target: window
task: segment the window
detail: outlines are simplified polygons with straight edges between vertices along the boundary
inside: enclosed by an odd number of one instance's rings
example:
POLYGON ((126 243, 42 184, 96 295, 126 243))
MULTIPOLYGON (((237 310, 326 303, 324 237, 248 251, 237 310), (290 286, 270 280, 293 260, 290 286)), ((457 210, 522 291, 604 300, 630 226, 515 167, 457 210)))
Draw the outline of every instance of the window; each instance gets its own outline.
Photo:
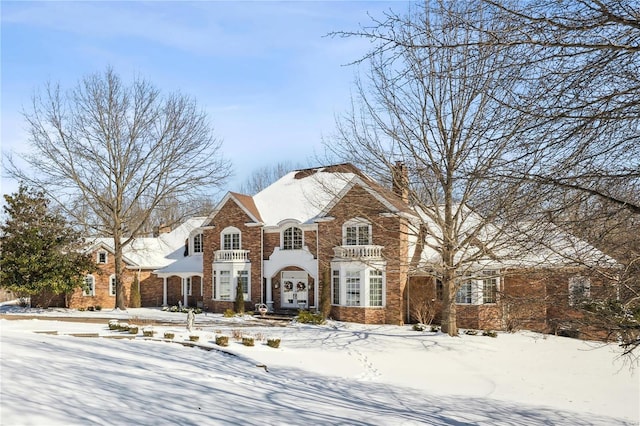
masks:
POLYGON ((463 304, 472 304, 472 295, 473 281, 467 280, 460 285, 456 294, 456 303, 463 304))
POLYGON ((346 271, 346 306, 360 306, 360 271, 346 271))
POLYGON ((111 275, 110 278, 110 296, 116 296, 116 277, 115 275, 111 275))
POLYGON ((283 233, 283 250, 293 250, 302 249, 303 241, 303 234, 301 229, 296 227, 291 227, 286 229, 283 233))
POLYGON ((194 253, 202 253, 203 251, 203 234, 199 234, 195 235, 193 241, 194 253))
POLYGON ((382 306, 382 298, 383 282, 382 271, 374 269, 370 271, 369 278, 369 306, 376 307, 382 306))
POLYGON ((85 278, 85 283, 83 289, 83 296, 95 296, 95 279, 93 275, 87 275, 85 278))
POLYGON ((371 225, 367 222, 363 220, 353 219, 344 224, 343 231, 343 235, 344 245, 371 245, 371 225))
POLYGON ((190 277, 186 278, 185 277, 185 282, 187 291, 187 295, 190 296, 192 295, 192 282, 190 277))
POLYGON ((244 270, 242 271, 238 271, 238 275, 237 279, 238 281, 238 285, 242 285, 243 298, 245 301, 249 301, 249 282, 248 271, 244 270))
POLYGON ((107 262, 107 252, 105 251, 99 251, 97 254, 97 263, 102 264, 106 264, 107 262))
POLYGON ((482 284, 483 304, 489 304, 496 303, 497 285, 497 277, 487 277, 482 280, 482 284))
POLYGON ((212 299, 214 299, 214 300, 218 298, 217 285, 216 275, 217 275, 215 268, 213 271, 212 278, 212 299))
POLYGON ((444 298, 444 290, 443 283, 440 279, 436 279, 436 299, 440 301, 442 301, 444 298))
POLYGON ((587 277, 580 276, 576 276, 569 279, 569 305, 573 306, 582 300, 590 297, 590 279, 587 277))
POLYGON ((341 304, 340 303, 340 271, 338 270, 333 270, 332 273, 332 304, 337 305, 341 304))
POLYGON ((225 270, 227 271, 220 271, 219 278, 219 300, 231 300, 232 289, 231 288, 231 271, 225 270))
POLYGON ((240 232, 237 228, 233 227, 227 227, 222 232, 222 250, 240 250, 241 246, 240 232))

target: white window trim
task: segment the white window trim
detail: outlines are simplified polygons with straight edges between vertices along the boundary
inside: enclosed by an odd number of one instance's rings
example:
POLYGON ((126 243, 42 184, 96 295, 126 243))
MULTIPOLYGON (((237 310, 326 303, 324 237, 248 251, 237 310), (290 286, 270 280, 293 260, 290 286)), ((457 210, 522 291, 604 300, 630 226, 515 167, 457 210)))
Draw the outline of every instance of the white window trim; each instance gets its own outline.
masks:
POLYGON ((582 300, 587 299, 591 297, 591 282, 590 277, 586 276, 577 275, 569 278, 568 285, 568 302, 570 306, 574 306, 582 300), (579 288, 582 290, 579 295, 578 292, 579 288))
POLYGON ((90 274, 85 276, 85 285, 83 288, 82 295, 85 297, 90 297, 95 296, 95 277, 90 274), (91 291, 87 293, 86 291, 87 285, 87 280, 91 278, 91 291))
POLYGON ((455 303, 458 305, 495 305, 498 301, 498 296, 501 286, 501 278, 498 271, 483 271, 479 274, 462 278, 455 295, 455 303), (496 279, 495 296, 495 301, 491 302, 484 302, 484 280, 496 279), (471 297, 471 302, 458 302, 458 293, 465 283, 470 283, 471 297))
POLYGON ((107 264, 108 262, 108 252, 104 250, 101 250, 97 252, 96 263, 101 264, 107 264), (104 255, 104 262, 101 261, 100 258, 103 253, 104 255))
MULTIPOLYGON (((305 244, 304 230, 299 226, 296 224, 291 224, 293 225, 286 226, 280 233, 280 246, 281 250, 299 250, 304 248, 305 244), (293 247, 289 249, 285 248, 285 233, 290 229, 295 229, 293 228, 300 230, 301 240, 300 248, 297 249, 293 247)), ((292 234, 292 244, 293 242, 293 236, 292 234)))
POLYGON ((336 306, 377 309, 386 307, 386 290, 387 286, 386 277, 386 265, 382 263, 376 265, 366 264, 359 262, 337 262, 331 264, 331 302, 332 306, 336 306), (374 306, 370 305, 371 291, 370 282, 372 270, 382 271, 382 304, 374 306), (347 272, 352 273, 357 273, 359 278, 359 304, 355 305, 347 305, 347 272), (334 279, 339 279, 339 304, 334 303, 335 299, 334 286, 334 279), (336 270, 338 275, 333 275, 336 270))
POLYGON ((238 228, 231 226, 230 226, 223 229, 220 234, 220 249, 223 250, 236 250, 235 248, 227 249, 225 249, 224 244, 224 239, 225 235, 235 234, 239 234, 238 241, 238 245, 239 243, 238 250, 242 249, 242 232, 238 228))
POLYGON ((212 300, 223 301, 234 301, 235 299, 238 280, 241 271, 247 271, 247 292, 244 298, 246 302, 251 300, 251 273, 250 264, 227 264, 215 265, 214 263, 212 278, 212 300), (230 279, 230 299, 224 299, 220 298, 220 278, 222 272, 228 272, 230 279))
POLYGON ((367 244, 359 244, 360 235, 357 231, 356 240, 358 243, 357 245, 373 245, 372 225, 369 221, 363 218, 357 217, 347 220, 342 226, 342 245, 347 246, 347 228, 354 227, 358 228, 362 226, 368 226, 368 240, 367 244))
POLYGON ((204 237, 202 232, 199 232, 194 234, 190 240, 190 253, 195 254, 202 254, 204 251, 204 237), (196 252, 196 239, 199 238, 200 240, 200 250, 196 252))
POLYGON ((115 274, 112 274, 109 278, 109 294, 111 297, 115 297, 116 295, 117 290, 116 285, 116 281, 115 283, 116 278, 115 274))

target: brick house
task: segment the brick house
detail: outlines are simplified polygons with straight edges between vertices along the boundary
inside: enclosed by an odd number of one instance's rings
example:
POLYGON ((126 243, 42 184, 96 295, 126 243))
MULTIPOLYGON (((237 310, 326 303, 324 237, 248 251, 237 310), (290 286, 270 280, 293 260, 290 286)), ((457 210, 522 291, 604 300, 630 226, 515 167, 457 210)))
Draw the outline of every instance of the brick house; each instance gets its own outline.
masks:
MULTIPOLYGON (((200 226, 205 218, 201 217, 190 219, 172 230, 165 228, 159 230, 158 236, 137 238, 123 249, 124 272, 123 280, 126 304, 129 305, 131 294, 131 286, 138 282, 142 307, 152 307, 179 303, 195 305, 197 297, 202 293, 201 279, 197 276, 186 278, 179 273, 167 278, 153 272, 157 269, 174 264, 185 257, 185 243, 200 226)), ((64 295, 41 294, 30 297, 32 306, 57 306, 75 308, 89 308, 98 306, 102 308, 115 308, 115 272, 113 240, 109 238, 97 238, 88 241, 87 251, 95 260, 98 267, 98 271, 85 277, 85 285, 83 289, 77 289, 72 293, 64 295)))
MULTIPOLYGON (((266 304, 270 311, 279 312, 320 309, 323 290, 331 305, 330 318, 349 322, 398 324, 416 321, 415 306, 428 305, 438 323, 441 307, 442 285, 438 279, 437 267, 441 262, 431 234, 423 229, 436 229, 419 209, 409 206, 406 185, 406 169, 399 163, 392 172, 392 188, 383 187, 351 164, 341 164, 290 172, 254 196, 228 192, 207 218, 192 218, 172 231, 150 238, 138 238, 125 252, 125 283, 127 296, 137 276, 143 307, 184 304, 220 313, 233 308, 238 287, 242 289, 246 310, 253 310, 257 304, 266 304)), ((561 329, 566 321, 579 315, 573 305, 578 298, 610 295, 616 291, 609 274, 599 272, 615 270, 615 262, 584 242, 548 225, 549 236, 544 247, 516 234, 486 257, 476 260, 461 280, 456 298, 458 327, 480 329, 507 329, 522 328, 548 332, 561 329)), ((109 240, 99 239, 90 248, 102 272, 86 279, 88 283, 84 291, 77 290, 68 300, 71 307, 114 306, 112 253, 109 240)), ((464 215, 473 220, 473 211, 464 215)))

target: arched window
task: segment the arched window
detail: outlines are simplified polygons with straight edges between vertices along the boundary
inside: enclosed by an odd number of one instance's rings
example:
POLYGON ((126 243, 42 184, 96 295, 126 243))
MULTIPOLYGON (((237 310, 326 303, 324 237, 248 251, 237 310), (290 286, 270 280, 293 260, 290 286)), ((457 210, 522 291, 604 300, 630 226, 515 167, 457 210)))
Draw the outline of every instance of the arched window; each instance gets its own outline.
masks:
POLYGON ((221 246, 222 250, 241 250, 241 234, 240 230, 234 227, 226 227, 221 233, 221 246))
POLYGON ((356 218, 348 221, 343 225, 343 245, 372 245, 371 224, 367 221, 360 218, 356 218))
POLYGON ((193 252, 196 253, 202 253, 203 251, 203 235, 204 234, 200 233, 194 236, 193 241, 193 252))
POLYGON ((303 243, 303 233, 301 229, 297 227, 291 227, 284 230, 283 235, 283 250, 289 250, 302 249, 303 243))

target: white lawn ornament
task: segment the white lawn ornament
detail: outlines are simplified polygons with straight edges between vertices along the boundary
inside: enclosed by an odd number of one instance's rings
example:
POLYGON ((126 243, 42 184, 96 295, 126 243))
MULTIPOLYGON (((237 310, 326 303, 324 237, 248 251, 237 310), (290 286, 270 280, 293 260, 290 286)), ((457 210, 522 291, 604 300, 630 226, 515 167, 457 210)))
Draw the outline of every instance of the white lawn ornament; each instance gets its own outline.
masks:
POLYGON ((189 309, 188 313, 187 314, 187 328, 189 332, 192 332, 194 326, 195 316, 193 309, 189 309))
POLYGON ((257 309, 261 316, 264 317, 268 311, 268 309, 267 305, 263 304, 258 304, 257 309))

